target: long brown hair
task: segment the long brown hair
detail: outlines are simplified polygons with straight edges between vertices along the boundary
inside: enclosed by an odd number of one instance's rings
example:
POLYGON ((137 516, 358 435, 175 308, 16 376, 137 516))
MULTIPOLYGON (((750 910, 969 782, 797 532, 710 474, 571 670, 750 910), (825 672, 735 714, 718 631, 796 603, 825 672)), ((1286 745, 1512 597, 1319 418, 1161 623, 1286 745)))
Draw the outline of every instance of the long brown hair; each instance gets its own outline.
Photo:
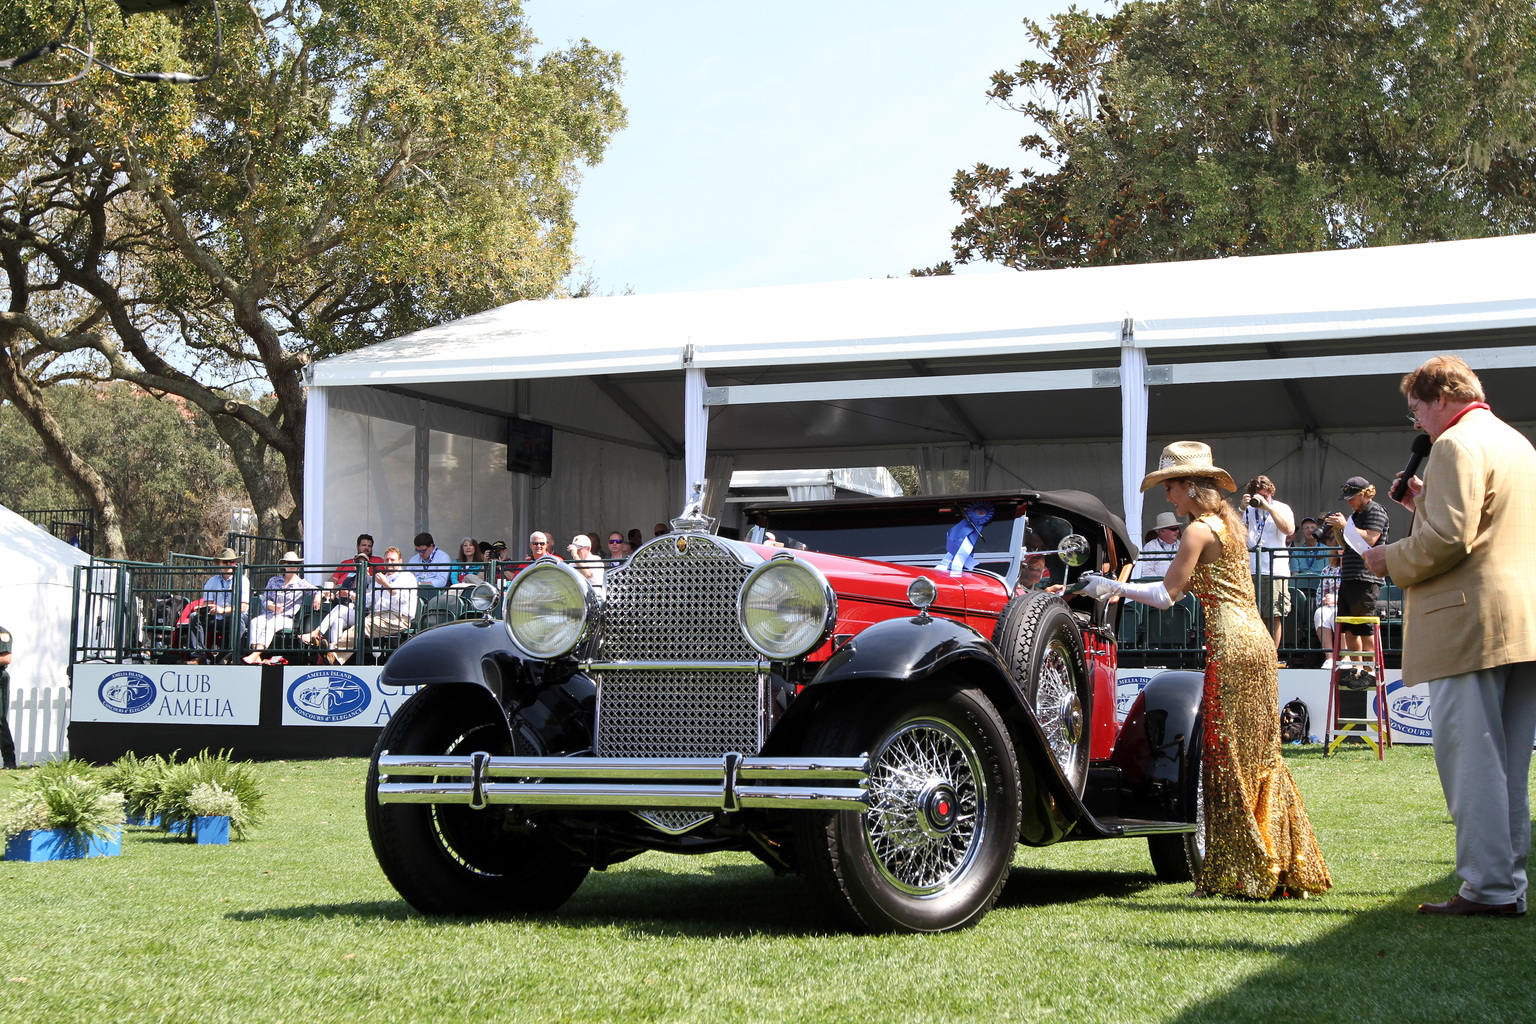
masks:
POLYGON ((1203 515, 1214 515, 1219 517, 1227 528, 1223 551, 1226 556, 1241 557, 1247 549, 1247 528, 1241 516, 1233 505, 1223 497, 1213 477, 1192 477, 1176 481, 1175 485, 1189 488, 1189 497, 1197 512, 1196 519, 1203 515))

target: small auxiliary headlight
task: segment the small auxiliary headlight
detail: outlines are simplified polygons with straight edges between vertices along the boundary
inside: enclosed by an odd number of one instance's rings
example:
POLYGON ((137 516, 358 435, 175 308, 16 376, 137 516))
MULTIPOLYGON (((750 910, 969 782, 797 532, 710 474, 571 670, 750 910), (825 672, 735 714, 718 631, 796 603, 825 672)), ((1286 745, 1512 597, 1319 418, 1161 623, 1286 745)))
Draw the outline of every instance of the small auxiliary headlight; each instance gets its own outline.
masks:
POLYGON ((913 606, 921 611, 925 611, 935 602, 937 595, 937 588, 933 581, 926 577, 918 577, 910 583, 907 592, 908 600, 913 606))
POLYGON ((474 585, 467 594, 467 602, 472 609, 483 614, 489 612, 495 605, 497 597, 496 587, 487 582, 481 582, 474 585))
POLYGON ((503 600, 503 619, 510 638, 519 649, 530 656, 543 659, 560 657, 575 648, 585 634, 590 609, 591 591, 584 578, 562 562, 540 559, 514 577, 503 600))
POLYGON ((836 599, 830 585, 818 570, 793 558, 776 557, 753 570, 742 586, 738 600, 738 617, 744 635, 753 648, 772 660, 786 660, 806 654, 819 644, 836 621, 836 599))

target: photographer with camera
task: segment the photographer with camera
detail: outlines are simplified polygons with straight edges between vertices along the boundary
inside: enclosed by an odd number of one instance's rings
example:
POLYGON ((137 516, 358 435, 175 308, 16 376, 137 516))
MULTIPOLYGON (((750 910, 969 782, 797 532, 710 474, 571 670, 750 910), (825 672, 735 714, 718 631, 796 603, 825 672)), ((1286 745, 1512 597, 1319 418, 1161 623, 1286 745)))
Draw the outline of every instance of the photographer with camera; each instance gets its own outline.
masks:
POLYGON ((1294 514, 1288 504, 1275 500, 1276 486, 1266 475, 1258 475, 1249 481, 1240 502, 1243 520, 1248 532, 1247 546, 1252 553, 1250 563, 1260 615, 1270 628, 1277 653, 1281 642, 1283 617, 1289 613, 1291 606, 1289 553, 1283 549, 1295 529, 1294 514))

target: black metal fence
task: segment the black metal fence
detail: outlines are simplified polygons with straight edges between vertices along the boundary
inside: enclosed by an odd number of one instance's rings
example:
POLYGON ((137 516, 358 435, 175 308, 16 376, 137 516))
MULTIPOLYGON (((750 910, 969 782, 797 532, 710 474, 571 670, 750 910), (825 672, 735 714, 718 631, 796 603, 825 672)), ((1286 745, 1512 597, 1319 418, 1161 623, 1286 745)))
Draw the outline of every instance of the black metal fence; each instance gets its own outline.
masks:
POLYGON ((57 538, 90 554, 95 554, 95 512, 89 508, 69 508, 65 509, 42 509, 16 510, 17 514, 27 519, 57 538))
MULTIPOLYGON (((1289 594, 1289 609, 1281 617, 1281 635, 1277 658, 1291 668, 1319 667, 1328 653, 1315 627, 1315 614, 1330 591, 1336 591, 1337 577, 1318 567, 1343 549, 1335 548, 1262 549, 1264 553, 1284 552, 1292 561, 1293 572, 1289 577, 1259 576, 1256 599, 1261 609, 1272 608, 1275 589, 1284 586, 1289 594)), ((1118 634, 1119 663, 1125 667, 1203 667, 1205 659, 1205 626, 1202 608, 1192 595, 1187 595, 1167 611, 1128 601, 1122 611, 1118 634)), ((1382 585, 1376 609, 1382 620, 1383 655, 1389 668, 1399 667, 1401 658, 1403 595, 1389 579, 1382 585)), ((1171 561, 1173 554, 1147 553, 1142 563, 1171 561)), ((1264 616, 1266 628, 1272 625, 1268 615, 1264 616)))

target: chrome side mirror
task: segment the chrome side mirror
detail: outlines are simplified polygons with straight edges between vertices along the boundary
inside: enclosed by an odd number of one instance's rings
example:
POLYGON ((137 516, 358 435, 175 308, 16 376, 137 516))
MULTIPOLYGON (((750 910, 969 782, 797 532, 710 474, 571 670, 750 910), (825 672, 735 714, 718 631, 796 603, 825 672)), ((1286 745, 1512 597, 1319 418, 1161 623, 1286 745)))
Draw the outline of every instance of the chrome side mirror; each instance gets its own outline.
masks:
POLYGON ((1091 545, 1087 538, 1078 534, 1070 534, 1062 539, 1057 550, 1052 553, 1060 557, 1067 566, 1078 566, 1084 564, 1088 561, 1091 545))

